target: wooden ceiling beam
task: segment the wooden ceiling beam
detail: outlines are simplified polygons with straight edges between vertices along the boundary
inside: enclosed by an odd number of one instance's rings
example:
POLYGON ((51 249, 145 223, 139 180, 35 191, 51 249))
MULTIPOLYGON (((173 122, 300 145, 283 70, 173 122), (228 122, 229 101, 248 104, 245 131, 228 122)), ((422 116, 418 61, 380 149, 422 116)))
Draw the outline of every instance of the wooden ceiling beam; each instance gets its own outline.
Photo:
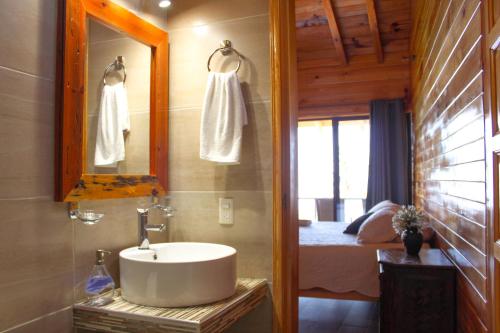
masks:
POLYGON ((331 1, 332 0, 323 0, 323 5, 327 18, 329 27, 332 37, 333 43, 334 45, 341 63, 343 64, 347 64, 347 58, 345 50, 342 42, 342 38, 340 32, 339 27, 331 1))
POLYGON ((377 57, 379 63, 382 63, 384 59, 384 53, 381 41, 376 11, 375 2, 374 0, 366 0, 367 8, 368 19, 374 45, 374 47, 377 57))

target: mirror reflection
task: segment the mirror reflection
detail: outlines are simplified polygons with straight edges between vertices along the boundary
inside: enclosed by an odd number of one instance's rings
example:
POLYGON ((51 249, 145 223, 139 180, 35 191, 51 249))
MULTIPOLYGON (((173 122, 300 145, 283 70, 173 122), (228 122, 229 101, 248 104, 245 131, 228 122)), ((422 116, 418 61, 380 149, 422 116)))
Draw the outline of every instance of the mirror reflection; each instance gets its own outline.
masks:
POLYGON ((90 18, 88 22, 87 37, 87 97, 86 110, 87 125, 86 174, 149 174, 150 114, 150 94, 151 48, 90 18))

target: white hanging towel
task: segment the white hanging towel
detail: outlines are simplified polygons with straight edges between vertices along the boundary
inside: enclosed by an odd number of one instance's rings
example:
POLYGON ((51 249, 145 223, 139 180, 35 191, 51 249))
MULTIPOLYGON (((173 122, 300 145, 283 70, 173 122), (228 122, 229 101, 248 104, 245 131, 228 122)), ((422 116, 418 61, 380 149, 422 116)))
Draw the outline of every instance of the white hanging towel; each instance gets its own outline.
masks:
POLYGON ((243 126, 247 124, 247 115, 243 96, 236 71, 224 73, 209 72, 208 80, 201 117, 200 136, 200 158, 205 160, 228 164, 239 164, 240 160, 243 126))
POLYGON ((128 110, 127 92, 123 82, 113 85, 104 85, 101 96, 97 133, 95 154, 94 165, 101 167, 117 167, 117 162, 125 159, 125 154, 124 131, 130 131, 130 120, 128 110))

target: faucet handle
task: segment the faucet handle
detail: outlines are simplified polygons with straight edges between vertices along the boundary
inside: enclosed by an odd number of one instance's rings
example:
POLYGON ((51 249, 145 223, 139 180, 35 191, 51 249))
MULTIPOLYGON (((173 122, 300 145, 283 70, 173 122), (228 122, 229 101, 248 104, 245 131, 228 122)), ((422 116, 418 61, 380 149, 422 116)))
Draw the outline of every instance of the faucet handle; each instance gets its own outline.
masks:
POLYGON ((156 225, 145 225, 144 228, 147 231, 164 232, 166 229, 166 225, 164 224, 160 224, 156 225))
POLYGON ((149 250, 150 248, 150 244, 148 238, 145 238, 141 243, 138 248, 138 249, 143 250, 149 250))

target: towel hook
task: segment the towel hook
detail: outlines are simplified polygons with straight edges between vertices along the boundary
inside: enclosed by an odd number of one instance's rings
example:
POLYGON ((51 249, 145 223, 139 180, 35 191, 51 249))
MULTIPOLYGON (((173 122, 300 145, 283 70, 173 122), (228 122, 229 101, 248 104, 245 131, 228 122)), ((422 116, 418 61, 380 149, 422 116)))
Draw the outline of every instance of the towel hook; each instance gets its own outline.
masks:
POLYGON ((114 61, 107 66, 104 71, 103 80, 104 85, 108 84, 107 83, 106 80, 106 76, 110 73, 113 68, 117 70, 123 70, 124 75, 123 78, 123 83, 125 83, 127 75, 126 73, 125 62, 125 58, 122 56, 117 56, 114 61))
POLYGON ((242 60, 242 58, 241 54, 232 47, 232 44, 230 40, 224 40, 220 42, 220 47, 218 48, 209 56, 207 64, 207 68, 209 72, 211 72, 210 63, 214 55, 218 52, 225 56, 230 55, 233 51, 238 57, 238 64, 236 70, 235 68, 235 72, 238 72, 240 68, 242 60))

